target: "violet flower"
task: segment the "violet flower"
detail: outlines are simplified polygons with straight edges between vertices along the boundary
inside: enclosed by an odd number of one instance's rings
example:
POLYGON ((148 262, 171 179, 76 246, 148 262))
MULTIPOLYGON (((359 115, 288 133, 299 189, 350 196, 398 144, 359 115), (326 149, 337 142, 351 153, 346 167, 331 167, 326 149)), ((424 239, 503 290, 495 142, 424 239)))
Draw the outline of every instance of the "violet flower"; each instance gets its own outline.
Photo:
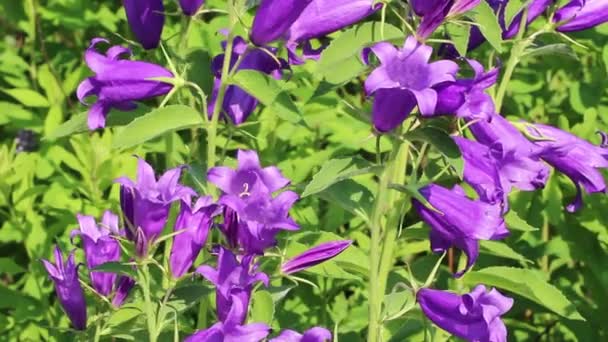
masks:
MULTIPOLYGON (((119 243, 111 235, 117 236, 121 235, 118 226, 119 218, 110 211, 106 211, 103 215, 101 226, 97 225, 93 216, 77 215, 79 226, 79 230, 75 230, 70 234, 71 238, 77 235, 81 235, 83 244, 87 267, 89 270, 108 262, 115 262, 119 261, 121 252, 119 243)), ((115 273, 91 271, 90 275, 93 288, 100 294, 107 297, 111 294, 117 277, 115 273)))
POLYGON ((594 27, 608 21, 608 2, 604 0, 572 0, 557 11, 553 19, 554 22, 559 23, 556 31, 563 32, 568 32, 584 30, 594 27))
POLYGON ((209 196, 199 198, 192 208, 189 201, 182 200, 180 212, 176 220, 174 228, 176 232, 183 231, 174 237, 169 260, 169 264, 173 277, 178 278, 184 275, 190 268, 200 252, 206 241, 209 231, 213 222, 213 217, 219 214, 218 205, 214 204, 213 199, 209 196))
POLYGON ((284 330, 276 337, 269 340, 269 342, 326 342, 332 340, 332 333, 328 330, 324 328, 320 327, 314 327, 307 330, 302 334, 292 330, 288 329, 284 330))
POLYGON ((88 116, 88 128, 92 130, 105 127, 106 116, 112 108, 124 111, 134 110, 138 106, 133 102, 166 94, 174 87, 170 84, 152 79, 160 77, 172 78, 173 74, 161 66, 146 62, 120 59, 121 55, 131 56, 131 51, 127 48, 120 46, 113 46, 108 49, 105 55, 96 51, 96 45, 101 42, 109 43, 105 38, 94 38, 84 56, 87 65, 96 75, 81 82, 77 90, 77 98, 86 105, 85 98, 93 95, 97 96, 97 101, 91 106, 88 116))
POLYGON ((484 285, 478 285, 469 293, 461 296, 450 292, 424 288, 418 291, 416 297, 425 316, 438 326, 448 332, 467 341, 486 342, 507 342, 507 329, 500 317, 510 310, 513 304, 513 299, 505 296, 493 288, 488 292, 484 285))
POLYGON ((258 46, 262 46, 272 42, 282 37, 299 16, 306 7, 313 0, 262 0, 258 9, 252 25, 250 37, 251 41, 258 46))
POLYGON ((112 305, 117 308, 123 305, 128 296, 129 292, 133 288, 135 284, 135 280, 127 276, 120 276, 117 281, 117 285, 115 294, 112 300, 112 305))
POLYGON ((331 241, 320 244, 292 258, 281 265, 281 272, 284 274, 292 274, 309 268, 324 262, 333 258, 340 254, 352 244, 352 240, 345 240, 341 241, 331 241))
POLYGON ((458 70, 458 65, 451 61, 445 60, 429 63, 429 59, 432 53, 432 47, 418 43, 414 37, 410 36, 406 40, 403 48, 399 50, 391 44, 384 42, 379 43, 370 48, 380 61, 381 65, 370 74, 365 82, 365 89, 368 96, 374 95, 374 101, 372 119, 375 128, 381 132, 386 132, 395 128, 403 122, 416 104, 419 110, 422 115, 429 115, 434 113, 437 102, 437 93, 432 87, 440 83, 454 80, 454 76, 458 70))
POLYGON ((146 255, 150 244, 161 234, 168 217, 171 203, 178 200, 188 200, 197 194, 191 188, 178 184, 182 168, 178 167, 165 172, 157 181, 152 167, 143 159, 138 158, 137 175, 135 182, 127 177, 120 177, 114 181, 121 185, 120 200, 122 211, 127 225, 126 234, 129 239, 135 242, 137 252, 140 257, 146 255))
POLYGON ((188 16, 194 16, 198 11, 203 4, 204 4, 205 0, 179 0, 179 4, 181 8, 183 13, 188 16))
POLYGON ((411 0, 410 4, 417 15, 423 18, 417 30, 417 35, 422 38, 425 39, 431 35, 447 18, 455 17, 472 9, 478 5, 481 0, 411 0))
MULTIPOLYGON (((248 46, 246 41, 240 37, 235 37, 233 45, 233 52, 230 63, 232 69, 240 57, 241 60, 237 70, 255 70, 272 76, 277 79, 281 79, 281 70, 290 68, 286 60, 278 58, 272 58, 269 53, 276 54, 277 49, 272 47, 264 47, 267 51, 248 46)), ((242 89, 235 85, 229 85, 226 89, 222 106, 221 118, 224 114, 231 120, 233 124, 238 125, 246 121, 247 119, 256 108, 258 103, 257 99, 250 95, 242 89)), ((225 54, 217 55, 213 60, 211 68, 215 76, 214 82, 214 86, 208 106, 208 112, 211 117, 215 107, 221 82, 220 81, 225 54)), ((225 50, 226 42, 221 43, 225 50)))
POLYGON ((598 169, 608 168, 608 149, 604 146, 596 146, 570 133, 551 126, 539 124, 535 124, 528 129, 531 135, 540 137, 552 140, 538 140, 533 143, 542 148, 540 157, 556 169, 570 178, 576 186, 577 192, 576 196, 573 202, 567 205, 566 210, 573 213, 582 207, 582 187, 589 193, 606 193, 606 186, 603 175, 598 169))
MULTIPOLYGON (((552 0, 532 0, 527 6, 526 14, 527 16, 526 22, 526 26, 531 23, 544 13, 547 8, 555 1, 552 0)), ((506 22, 503 26, 503 31, 502 35, 503 39, 510 39, 516 36, 520 29, 523 13, 523 11, 520 11, 513 17, 509 26, 505 28, 506 22)), ((505 1, 504 5, 500 10, 502 13, 498 15, 503 18, 502 19, 504 22, 504 10, 505 10, 507 1, 505 1)))
POLYGON ((186 342, 258 342, 264 340, 270 332, 270 327, 263 323, 251 323, 243 326, 242 318, 247 316, 248 303, 243 302, 239 296, 233 295, 231 299, 232 304, 225 318, 219 322, 216 323, 207 329, 198 331, 184 340, 186 342))
POLYGON ((158 47, 163 29, 165 18, 163 13, 164 11, 163 0, 122 0, 125 10, 129 25, 135 36, 145 49, 153 49, 158 47))
POLYGON ((78 267, 74 260, 74 252, 70 253, 64 264, 62 252, 60 248, 56 246, 54 251, 55 259, 55 264, 43 259, 41 260, 48 273, 50 278, 54 283, 56 293, 60 303, 76 330, 86 330, 87 318, 86 302, 83 290, 79 282, 77 267, 78 267))
POLYGON ((455 277, 460 277, 473 266, 478 256, 479 250, 479 240, 495 240, 502 239, 509 235, 502 217, 502 209, 500 205, 494 205, 467 198, 463 190, 458 185, 450 190, 434 184, 430 184, 418 190, 421 194, 438 212, 425 207, 420 201, 413 200, 414 207, 423 220, 431 227, 430 238, 432 252, 443 252, 453 246, 462 250, 468 259, 465 269, 456 273, 455 277))
POLYGON ((263 272, 256 272, 258 266, 254 263, 253 256, 245 256, 239 261, 231 251, 220 246, 218 256, 217 269, 204 265, 198 267, 196 272, 215 285, 216 289, 216 309, 219 320, 225 322, 229 319, 237 324, 243 324, 246 318, 252 289, 255 282, 261 282, 268 286, 269 277, 263 272), (235 304, 235 298, 239 299, 237 302, 243 305, 243 309, 238 310, 238 315, 231 313, 231 309, 235 304))

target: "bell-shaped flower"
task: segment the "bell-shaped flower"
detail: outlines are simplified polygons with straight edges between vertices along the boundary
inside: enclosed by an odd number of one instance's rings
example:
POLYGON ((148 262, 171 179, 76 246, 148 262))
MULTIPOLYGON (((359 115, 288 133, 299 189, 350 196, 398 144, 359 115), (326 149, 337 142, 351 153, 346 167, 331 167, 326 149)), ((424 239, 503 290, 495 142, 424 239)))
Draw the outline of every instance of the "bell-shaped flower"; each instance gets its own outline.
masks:
POLYGON ((541 139, 535 141, 535 145, 542 147, 541 158, 557 170, 570 178, 576 186, 577 192, 575 199, 572 203, 568 204, 566 208, 569 212, 574 212, 578 210, 582 207, 582 187, 589 193, 606 193, 606 185, 602 174, 599 169, 608 168, 608 149, 604 146, 596 146, 570 133, 551 126, 539 124, 535 124, 528 129, 531 136, 537 136, 541 139))
POLYGON ((448 18, 460 15, 472 9, 478 5, 481 0, 413 0, 409 2, 415 14, 423 18, 417 30, 417 35, 424 39, 428 37, 448 18))
POLYGON ((165 21, 164 12, 163 0, 122 0, 129 25, 138 42, 146 49, 153 49, 158 47, 165 21))
POLYGON ((138 161, 136 182, 124 176, 114 180, 121 185, 120 200, 122 211, 127 225, 126 234, 129 239, 135 242, 137 252, 140 257, 146 255, 150 244, 158 237, 167 221, 171 203, 178 200, 188 200, 197 194, 190 188, 179 184, 182 168, 178 167, 167 171, 157 180, 153 168, 143 159, 139 158, 138 161))
POLYGON ((259 342, 265 339, 270 332, 270 327, 263 323, 251 323, 243 326, 242 317, 246 316, 248 309, 248 303, 243 302, 238 296, 232 296, 231 300, 232 304, 229 311, 224 319, 216 323, 207 329, 198 331, 194 334, 186 338, 184 342, 259 342))
POLYGON ((196 272, 216 286, 216 308, 218 317, 220 321, 225 322, 229 318, 238 324, 243 324, 246 318, 252 289, 254 284, 258 282, 263 282, 267 287, 269 279, 265 273, 257 272, 257 266, 254 261, 253 256, 245 256, 239 261, 235 255, 231 251, 220 246, 219 251, 217 265, 217 270, 205 264, 198 267, 196 272), (234 305, 236 297, 243 306, 238 316, 230 316, 231 309, 234 305))
POLYGON ((272 42, 282 37, 285 33, 301 14, 304 9, 310 4, 312 0, 262 0, 258 9, 252 25, 250 36, 251 41, 258 46, 262 46, 272 42))
POLYGON ((474 265, 479 253, 479 240, 492 240, 503 239, 509 234, 502 216, 502 207, 498 204, 491 204, 467 198, 463 190, 457 186, 450 190, 435 184, 431 184, 419 189, 420 193, 436 211, 428 208, 421 202, 413 200, 414 207, 423 220, 430 226, 431 230, 430 234, 431 248, 434 252, 443 252, 453 246, 463 251, 467 258, 466 268, 454 275, 458 278, 474 265))
POLYGON ((322 243, 294 257, 282 264, 281 268, 281 272, 285 274, 292 274, 309 268, 334 258, 345 250, 352 244, 352 240, 344 240, 340 241, 333 241, 322 243))
POLYGON ((444 82, 434 87, 438 95, 437 103, 434 115, 454 114, 459 117, 473 119, 487 119, 496 112, 492 97, 485 93, 486 89, 496 84, 499 69, 495 68, 486 73, 482 65, 478 62, 469 58, 467 61, 475 73, 474 77, 470 79, 458 79, 453 82, 444 82))
MULTIPOLYGON (((91 270, 98 266, 108 262, 115 262, 119 261, 121 252, 119 243, 112 236, 120 236, 118 216, 107 210, 103 216, 101 225, 97 225, 94 217, 79 214, 77 217, 79 224, 79 229, 72 231, 71 236, 72 238, 77 235, 81 235, 85 255, 87 268, 91 270)), ((90 275, 93 288, 100 294, 107 297, 111 294, 114 287, 117 275, 115 273, 91 271, 90 275)))
POLYGON ((507 342, 507 329, 500 317, 510 310, 513 304, 513 299, 505 296, 493 288, 489 292, 484 285, 477 285, 470 293, 462 295, 446 291, 424 288, 417 292, 416 297, 425 316, 442 329, 458 337, 468 341, 483 342, 507 342))
POLYGON ((327 342, 332 341, 332 335, 330 331, 324 328, 320 327, 314 327, 307 330, 302 334, 290 329, 283 330, 278 336, 269 340, 269 342, 327 342))
MULTIPOLYGON (((555 1, 552 0, 533 0, 527 3, 526 14, 526 26, 530 24, 546 11, 549 6, 555 1)), ((510 39, 516 36, 520 29, 523 16, 523 11, 519 11, 512 19, 508 27, 506 27, 506 23, 502 24, 503 28, 503 32, 502 35, 503 39, 510 39)), ((501 21, 505 22, 504 21, 504 12, 506 9, 506 5, 507 1, 506 0, 500 8, 500 13, 501 21)))
POLYGON ((572 0, 556 11, 552 21, 559 23, 556 31, 563 32, 568 32, 584 30, 597 26, 608 21, 608 1, 602 0, 572 0))
MULTIPOLYGON (((392 130, 402 123, 416 105, 422 115, 432 115, 435 111, 437 100, 437 93, 433 86, 443 82, 454 81, 454 76, 458 70, 458 65, 451 61, 445 60, 429 63, 432 52, 432 47, 417 42, 416 38, 411 36, 406 39, 403 49, 396 49, 392 44, 384 42, 378 43, 369 49, 377 56, 381 64, 368 77, 365 82, 365 89, 368 96, 374 95, 374 101, 372 119, 375 128, 382 133, 392 130)), ((365 60, 367 60, 367 54, 364 54, 365 60)))
POLYGON ((135 286, 135 280, 127 276, 120 276, 117 282, 117 286, 115 294, 112 300, 112 305, 117 308, 123 305, 129 294, 131 289, 135 286))
POLYGON ((198 11, 203 4, 204 4, 205 0, 179 0, 179 4, 181 8, 183 13, 188 16, 194 16, 198 11))
POLYGON ((74 257, 74 252, 70 253, 66 261, 64 263, 62 252, 57 245, 54 252, 55 258, 55 264, 45 259, 41 260, 48 273, 50 278, 54 283, 56 293, 60 303, 76 330, 85 330, 87 323, 87 315, 86 302, 83 290, 79 282, 78 274, 77 270, 78 266, 75 262, 74 257))
POLYGON ((170 269, 174 278, 178 278, 184 275, 190 268, 206 242, 209 231, 213 222, 213 218, 220 213, 219 206, 213 203, 213 199, 209 196, 199 198, 192 207, 189 201, 182 200, 180 212, 177 217, 174 228, 175 232, 180 233, 174 237, 169 260, 170 269))
POLYGON ((130 49, 120 46, 113 46, 108 49, 105 55, 97 52, 96 47, 99 42, 109 43, 103 38, 94 38, 85 53, 85 59, 87 66, 96 74, 81 82, 77 90, 77 98, 86 105, 85 98, 94 95, 98 98, 95 103, 90 107, 88 115, 88 128, 92 130, 105 127, 106 116, 112 108, 124 111, 134 110, 137 106, 134 102, 166 94, 173 88, 171 84, 156 80, 155 78, 171 78, 175 77, 170 71, 161 66, 152 63, 122 59, 121 56, 131 56, 130 49))
MULTIPOLYGON (((271 47, 263 47, 261 48, 249 46, 243 38, 238 36, 234 38, 233 47, 233 51, 230 62, 231 70, 240 59, 237 70, 255 70, 270 75, 276 79, 280 79, 282 70, 289 68, 288 62, 275 56, 278 49, 271 47)), ((256 108, 258 103, 257 99, 252 96, 236 85, 229 85, 226 89, 220 114, 220 118, 230 119, 234 125, 238 125, 246 121, 256 108)), ((208 105, 208 113, 211 116, 215 108, 221 83, 220 81, 225 54, 221 54, 214 58, 211 65, 212 71, 215 77, 213 90, 208 105)), ((226 42, 222 42, 224 49, 226 48, 226 42)))

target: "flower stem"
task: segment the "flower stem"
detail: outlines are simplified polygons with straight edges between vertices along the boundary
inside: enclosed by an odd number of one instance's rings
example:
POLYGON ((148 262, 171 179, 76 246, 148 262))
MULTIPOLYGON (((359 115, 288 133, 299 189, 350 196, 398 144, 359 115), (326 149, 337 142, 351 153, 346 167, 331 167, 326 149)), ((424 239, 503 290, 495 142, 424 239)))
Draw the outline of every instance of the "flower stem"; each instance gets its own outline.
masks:
POLYGON ((145 260, 140 267, 141 271, 140 273, 140 277, 143 278, 142 289, 143 294, 144 298, 144 307, 146 316, 149 338, 150 342, 157 342, 156 321, 154 305, 151 299, 150 282, 150 274, 148 265, 145 260))

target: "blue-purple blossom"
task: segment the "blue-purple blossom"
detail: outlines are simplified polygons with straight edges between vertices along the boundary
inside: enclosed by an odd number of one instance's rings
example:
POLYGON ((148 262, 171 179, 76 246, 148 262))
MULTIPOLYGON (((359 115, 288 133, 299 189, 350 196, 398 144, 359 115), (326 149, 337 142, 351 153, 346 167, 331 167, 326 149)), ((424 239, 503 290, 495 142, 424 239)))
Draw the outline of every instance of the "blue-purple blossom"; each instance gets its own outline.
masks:
POLYGON ((131 57, 131 52, 128 48, 116 45, 109 48, 105 54, 98 53, 95 46, 101 42, 110 43, 104 38, 94 38, 87 49, 84 56, 87 66, 96 74, 81 82, 77 90, 77 98, 86 105, 85 99, 90 96, 96 96, 98 100, 89 108, 88 119, 88 128, 92 130, 105 127, 106 117, 112 108, 124 111, 130 111, 137 107, 134 101, 138 101, 166 94, 174 87, 170 84, 157 80, 153 78, 171 78, 175 77, 170 71, 161 66, 152 63, 120 59, 123 56, 131 57))
POLYGON ((608 1, 602 0, 571 0, 556 12, 553 19, 555 23, 559 23, 556 31, 563 32, 568 32, 584 30, 597 26, 608 21, 608 1))
POLYGON ((168 217, 171 203, 178 200, 188 200, 197 194, 190 188, 179 184, 182 168, 178 167, 167 171, 157 180, 153 168, 143 159, 139 158, 138 161, 136 182, 124 176, 114 180, 121 185, 120 196, 120 203, 127 227, 126 234, 129 239, 135 242, 137 253, 141 256, 146 255, 150 244, 161 234, 168 217))
POLYGON ((269 340, 269 342, 325 342, 332 341, 332 335, 330 331, 324 328, 320 327, 314 327, 307 330, 302 334, 290 329, 283 330, 278 336, 269 340))
POLYGON ((154 49, 159 45, 165 19, 164 12, 163 0, 122 0, 125 10, 129 25, 136 38, 142 45, 145 49, 154 49))
MULTIPOLYGON (((500 9, 499 17, 500 16, 503 28, 503 32, 502 35, 503 39, 510 39, 516 36, 520 29, 521 24, 523 16, 523 11, 518 12, 512 19, 508 27, 506 27, 506 23, 504 23, 504 12, 508 1, 504 1, 504 5, 500 9)), ((555 1, 551 0, 533 0, 528 3, 526 10, 526 26, 531 23, 544 13, 547 8, 555 1)))
POLYGON ((402 123, 416 105, 422 115, 432 115, 435 111, 437 100, 437 93, 433 86, 443 82, 454 81, 454 76, 458 70, 458 65, 452 61, 444 60, 428 63, 432 53, 432 47, 417 42, 416 38, 410 36, 406 40, 402 49, 395 48, 392 44, 384 42, 378 43, 369 49, 377 56, 381 64, 368 77, 365 82, 365 89, 368 96, 374 95, 374 101, 372 119, 375 128, 382 133, 392 130, 402 123))
POLYGON ((434 252, 444 252, 452 246, 462 250, 467 258, 466 268, 456 273, 455 277, 460 277, 474 265, 479 253, 479 240, 493 240, 502 239, 509 235, 502 216, 502 207, 498 204, 491 204, 467 198, 463 190, 458 185, 450 190, 435 184, 431 184, 419 189, 420 193, 436 211, 425 207, 420 201, 412 200, 415 209, 421 217, 431 228, 430 236, 431 248, 434 252))
POLYGON ((335 257, 347 249, 352 244, 352 240, 343 240, 341 241, 331 241, 320 244, 294 257, 282 264, 281 268, 281 272, 285 274, 292 274, 309 268, 324 262, 335 257))
POLYGON ((306 7, 313 0, 262 0, 258 9, 252 25, 250 36, 251 41, 258 46, 262 46, 272 42, 282 37, 299 16, 306 7))
MULTIPOLYGON (((574 212, 578 210, 582 207, 582 187, 589 193, 606 193, 606 185, 602 174, 598 169, 608 168, 608 150, 605 145, 596 146, 570 133, 551 126, 540 124, 535 124, 527 129, 532 136, 537 136, 540 138, 533 143, 542 148, 540 157, 556 169, 570 178, 576 186, 577 192, 575 199, 572 203, 568 204, 566 208, 569 212, 574 212)), ((604 142, 604 135, 601 140, 604 142)))
POLYGON ((447 18, 454 17, 471 10, 479 4, 481 0, 410 0, 410 4, 415 13, 422 18, 421 22, 417 30, 417 35, 424 39, 431 35, 447 18))
POLYGON ((127 298, 129 294, 131 289, 135 286, 135 280, 127 276, 120 276, 117 282, 117 286, 115 294, 112 300, 112 305, 115 307, 120 307, 124 303, 127 298))
POLYGON ((194 334, 186 338, 184 342, 258 342, 264 340, 270 332, 270 327, 263 323, 251 323, 243 326, 242 318, 247 316, 248 302, 243 302, 240 296, 232 295, 231 302, 232 304, 225 318, 211 326, 210 328, 198 331, 194 334))
POLYGON ((65 262, 60 248, 56 246, 54 252, 55 260, 55 264, 43 259, 41 260, 55 286, 55 290, 60 303, 76 330, 86 330, 87 318, 86 302, 83 290, 79 282, 78 274, 77 270, 78 266, 75 262, 73 252, 71 252, 65 262))
POLYGON ((180 232, 174 237, 169 260, 170 269, 173 277, 178 278, 184 275, 190 268, 206 242, 209 231, 213 222, 213 218, 219 214, 219 206, 213 203, 213 199, 209 196, 205 196, 198 199, 192 207, 189 201, 182 200, 180 212, 176 220, 174 227, 175 232, 180 232))
POLYGON ((438 326, 448 332, 467 341, 486 342, 507 342, 507 329, 500 317, 510 310, 513 304, 513 299, 505 296, 493 288, 489 292, 484 285, 477 285, 469 294, 460 295, 450 292, 425 288, 418 291, 416 297, 425 316, 438 326))
POLYGON ((192 16, 196 14, 202 5, 204 4, 205 0, 179 0, 179 3, 183 13, 188 16, 192 16))
MULTIPOLYGON (((91 270, 98 266, 108 262, 116 262, 120 260, 120 247, 119 242, 112 237, 121 235, 118 227, 119 221, 118 216, 107 210, 103 216, 101 224, 97 224, 94 217, 79 214, 77 217, 79 224, 79 229, 72 231, 71 236, 81 235, 86 261, 87 268, 91 270)), ((91 271, 90 275, 92 287, 100 294, 107 297, 112 293, 117 275, 115 273, 91 271)))
POLYGON ((216 287, 216 308, 218 317, 220 321, 225 322, 229 318, 237 324, 243 324, 247 316, 249 302, 254 283, 261 282, 267 286, 269 279, 265 273, 257 271, 257 266, 252 255, 244 256, 238 258, 229 250, 223 247, 219 247, 219 251, 217 265, 216 269, 206 265, 199 266, 196 271, 216 287), (234 298, 239 298, 239 303, 243 304, 243 309, 239 310, 239 316, 230 316, 231 310, 235 303, 234 298))

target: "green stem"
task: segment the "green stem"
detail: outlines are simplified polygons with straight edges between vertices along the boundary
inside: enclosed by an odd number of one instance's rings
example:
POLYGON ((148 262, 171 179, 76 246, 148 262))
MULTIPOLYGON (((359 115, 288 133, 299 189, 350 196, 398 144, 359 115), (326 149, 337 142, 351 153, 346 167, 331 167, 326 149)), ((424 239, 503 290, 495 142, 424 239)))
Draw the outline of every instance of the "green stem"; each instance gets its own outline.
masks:
POLYGON ((154 305, 151 299, 150 282, 150 276, 148 264, 144 261, 140 268, 141 270, 141 278, 143 278, 143 283, 142 290, 144 298, 144 305, 146 316, 149 338, 150 342, 157 342, 156 321, 154 305))

